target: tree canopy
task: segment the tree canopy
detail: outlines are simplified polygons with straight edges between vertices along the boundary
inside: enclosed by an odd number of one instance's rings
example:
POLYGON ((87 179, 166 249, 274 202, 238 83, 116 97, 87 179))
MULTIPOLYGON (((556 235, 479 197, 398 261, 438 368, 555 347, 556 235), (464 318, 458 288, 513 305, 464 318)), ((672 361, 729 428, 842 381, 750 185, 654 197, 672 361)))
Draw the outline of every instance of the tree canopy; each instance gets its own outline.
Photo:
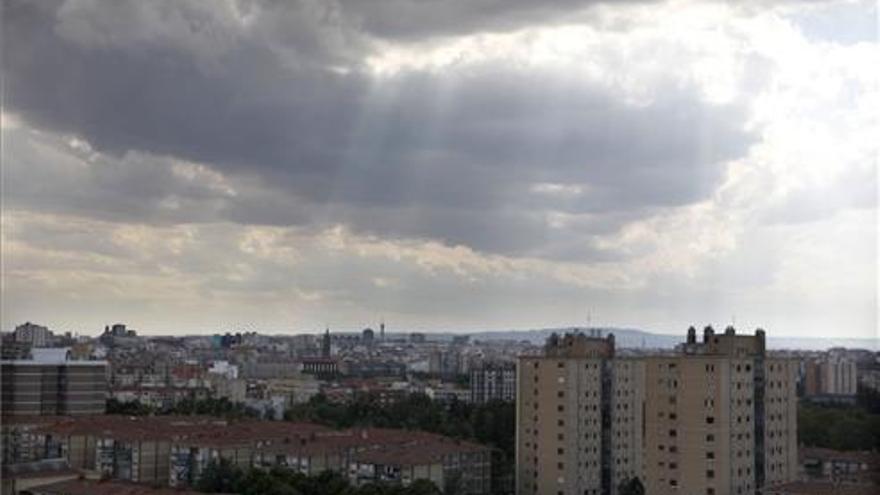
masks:
POLYGON ((328 471, 312 476, 305 475, 285 468, 274 468, 270 470, 254 469, 243 471, 227 460, 223 459, 217 461, 211 461, 204 470, 195 488, 204 493, 233 493, 241 495, 438 495, 442 493, 435 484, 427 480, 416 480, 407 486, 378 483, 371 483, 356 487, 340 474, 328 471))
POLYGON ((371 395, 360 396, 347 403, 330 402, 324 395, 316 395, 307 403, 295 406, 286 412, 285 418, 289 420, 313 422, 339 428, 366 426, 422 430, 456 438, 471 440, 497 449, 492 461, 492 481, 493 493, 507 493, 513 491, 513 470, 515 462, 515 407, 513 403, 497 401, 480 405, 468 404, 456 401, 444 403, 433 400, 425 394, 411 394, 396 401, 388 402, 371 395))

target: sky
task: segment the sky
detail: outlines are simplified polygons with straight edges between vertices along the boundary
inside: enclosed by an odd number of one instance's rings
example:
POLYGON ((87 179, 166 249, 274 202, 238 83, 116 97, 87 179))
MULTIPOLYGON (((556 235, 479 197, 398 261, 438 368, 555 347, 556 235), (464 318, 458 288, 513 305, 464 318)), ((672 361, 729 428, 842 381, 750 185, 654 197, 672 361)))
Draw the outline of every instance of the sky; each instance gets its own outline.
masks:
POLYGON ((326 327, 351 331, 385 321, 389 331, 447 331, 539 328, 593 324, 681 334, 690 324, 765 328, 771 336, 878 337, 878 159, 880 152, 880 59, 877 3, 873 1, 800 1, 391 0, 199 1, 4 0, 2 4, 2 271, 0 323, 5 331, 29 319, 58 330, 94 334, 117 320, 151 335, 232 331, 315 332, 326 327))

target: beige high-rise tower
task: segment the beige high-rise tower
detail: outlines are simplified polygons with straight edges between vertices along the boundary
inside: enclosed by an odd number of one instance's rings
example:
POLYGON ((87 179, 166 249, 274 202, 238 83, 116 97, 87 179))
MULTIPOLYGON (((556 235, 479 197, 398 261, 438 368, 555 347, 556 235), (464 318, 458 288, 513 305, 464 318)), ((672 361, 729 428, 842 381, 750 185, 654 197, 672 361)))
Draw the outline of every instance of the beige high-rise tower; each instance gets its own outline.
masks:
POLYGON ((614 359, 614 337, 601 338, 595 333, 589 337, 583 334, 553 335, 546 344, 543 355, 520 357, 517 373, 517 494, 534 494, 597 495, 616 492, 620 482, 640 475, 642 443, 643 362, 630 359, 614 359))
POLYGON ((580 334, 550 337, 542 355, 520 357, 517 381, 517 494, 616 494, 621 482, 638 477, 650 495, 678 494, 739 495, 756 493, 759 488, 793 480, 797 472, 796 408, 796 361, 766 355, 764 330, 752 335, 737 335, 731 326, 721 335, 707 327, 700 343, 692 327, 685 342, 673 352, 637 357, 615 357, 613 335, 606 339, 580 334))
POLYGON ((764 331, 758 330, 755 335, 737 335, 731 326, 717 336, 710 326, 704 330, 702 342, 697 342, 695 329, 689 329, 687 341, 675 356, 655 356, 646 358, 647 388, 645 410, 646 427, 645 484, 652 494, 700 493, 710 495, 731 495, 754 494, 758 488, 792 480, 796 476, 797 462, 796 416, 796 360, 766 357, 764 331))

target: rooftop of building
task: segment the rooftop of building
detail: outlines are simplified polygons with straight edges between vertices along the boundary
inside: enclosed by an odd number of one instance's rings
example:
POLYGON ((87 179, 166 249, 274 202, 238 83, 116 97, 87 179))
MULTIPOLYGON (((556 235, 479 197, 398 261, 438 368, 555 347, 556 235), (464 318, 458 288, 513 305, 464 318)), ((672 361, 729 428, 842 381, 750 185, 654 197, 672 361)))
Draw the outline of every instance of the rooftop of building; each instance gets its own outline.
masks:
POLYGON ((166 441, 180 445, 216 448, 251 447, 270 452, 308 454, 326 453, 351 449, 361 450, 392 446, 396 449, 407 449, 414 457, 423 451, 442 456, 449 454, 490 450, 486 446, 450 438, 437 434, 419 431, 381 428, 356 428, 336 430, 317 424, 247 419, 231 421, 201 416, 144 416, 100 415, 101 416, 58 417, 39 426, 42 431, 59 435, 90 435, 122 441, 166 441))
POLYGON ((839 495, 877 495, 879 486, 871 484, 855 484, 837 483, 821 481, 798 481, 775 486, 765 490, 770 495, 826 495, 830 494, 839 495))
POLYGON ((53 458, 32 462, 4 465, 2 468, 2 477, 8 479, 25 479, 32 478, 53 477, 78 474, 78 472, 70 468, 66 459, 58 458, 53 458))
POLYGON ((311 356, 309 357, 303 357, 301 360, 302 363, 310 363, 315 364, 313 363, 330 364, 335 364, 339 361, 333 357, 311 356))
POLYGON ((250 444, 264 439, 281 438, 288 436, 305 435, 328 429, 316 424, 261 421, 252 419, 232 421, 204 416, 136 416, 114 415, 95 415, 76 417, 59 417, 55 421, 41 425, 43 431, 64 435, 93 435, 125 441, 161 440, 206 446, 228 446, 250 444))
POLYGON ((738 334, 735 328, 731 325, 726 327, 723 333, 717 333, 711 325, 704 328, 702 334, 702 340, 698 342, 696 329, 692 325, 687 331, 686 342, 680 345, 677 349, 685 354, 700 354, 734 356, 762 356, 766 354, 766 332, 760 328, 756 329, 754 335, 738 334))
POLYGON ((70 419, 70 416, 48 415, 24 415, 20 416, 14 415, 3 415, 0 423, 4 428, 17 426, 26 427, 34 427, 53 424, 63 420, 70 419))
POLYGON ((826 448, 808 447, 800 447, 798 453, 799 458, 801 462, 809 460, 853 462, 867 465, 873 469, 880 469, 880 453, 867 451, 840 451, 826 448))
POLYGON ((384 432, 396 436, 397 443, 391 438, 371 440, 378 445, 368 447, 355 453, 353 457, 356 462, 371 464, 405 466, 419 466, 443 463, 444 458, 449 455, 489 451, 488 447, 477 444, 423 432, 404 432, 400 430, 389 430, 384 432))
POLYGON ((77 479, 33 487, 28 490, 32 493, 43 495, 198 495, 198 492, 180 489, 156 487, 128 482, 113 480, 99 480, 77 479))
POLYGON ((604 338, 599 330, 592 329, 589 336, 580 331, 567 333, 562 336, 554 333, 549 336, 544 347, 544 357, 593 358, 613 358, 615 350, 615 337, 611 332, 604 338))
POLYGON ((27 365, 74 365, 97 366, 106 366, 108 361, 84 360, 75 360, 71 359, 71 348, 32 348, 30 352, 30 358, 26 359, 16 359, 2 360, 2 364, 27 365))

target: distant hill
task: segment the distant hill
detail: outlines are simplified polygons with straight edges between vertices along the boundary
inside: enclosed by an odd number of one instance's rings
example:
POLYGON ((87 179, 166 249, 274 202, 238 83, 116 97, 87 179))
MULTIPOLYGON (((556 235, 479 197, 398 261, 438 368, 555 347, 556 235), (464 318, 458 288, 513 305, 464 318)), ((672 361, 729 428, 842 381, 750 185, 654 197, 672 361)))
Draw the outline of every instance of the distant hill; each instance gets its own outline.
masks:
MULTIPOLYGON (((468 333, 473 339, 484 340, 526 340, 536 344, 542 344, 553 331, 560 334, 578 329, 588 334, 590 330, 599 330, 603 336, 613 332, 617 347, 630 348, 671 348, 685 339, 684 331, 681 335, 660 334, 637 329, 619 328, 595 328, 591 329, 571 327, 526 330, 492 331, 468 333)), ((786 349, 799 350, 824 350, 834 347, 858 348, 880 351, 880 340, 876 339, 842 338, 815 338, 775 337, 769 336, 768 341, 768 348, 778 350, 786 349)))

